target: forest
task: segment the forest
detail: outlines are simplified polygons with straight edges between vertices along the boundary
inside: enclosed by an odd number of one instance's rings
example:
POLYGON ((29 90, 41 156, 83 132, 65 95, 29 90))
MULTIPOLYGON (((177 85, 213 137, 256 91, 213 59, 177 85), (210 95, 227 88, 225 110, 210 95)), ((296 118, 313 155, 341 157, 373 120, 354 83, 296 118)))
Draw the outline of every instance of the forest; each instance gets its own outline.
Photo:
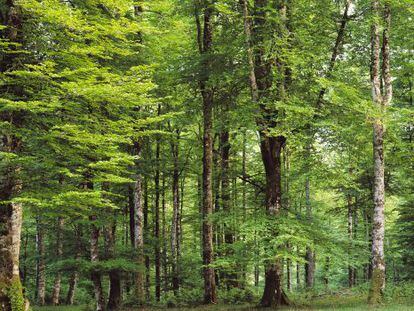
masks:
POLYGON ((0 0, 0 311, 205 310, 385 310, 414 311, 414 0, 0 0))

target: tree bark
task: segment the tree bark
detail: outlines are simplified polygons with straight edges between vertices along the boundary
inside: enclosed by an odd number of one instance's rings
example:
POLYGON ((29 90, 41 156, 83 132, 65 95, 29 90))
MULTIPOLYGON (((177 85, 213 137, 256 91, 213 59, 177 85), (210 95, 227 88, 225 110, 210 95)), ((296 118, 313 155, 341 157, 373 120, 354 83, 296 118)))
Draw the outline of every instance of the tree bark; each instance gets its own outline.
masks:
MULTIPOLYGON (((230 182, 229 178, 230 162, 230 149, 231 151, 230 136, 228 126, 228 103, 225 103, 223 114, 223 129, 220 135, 221 165, 221 196, 222 208, 227 220, 224 225, 224 241, 226 245, 226 256, 233 256, 232 244, 234 243, 234 230, 230 222, 231 212, 230 182)), ((235 267, 231 267, 232 271, 225 273, 225 282, 228 289, 239 286, 237 277, 237 273, 235 273, 235 267)))
MULTIPOLYGON (((92 267, 91 276, 91 280, 94 286, 94 291, 96 306, 95 311, 105 311, 105 304, 102 285, 101 280, 101 273, 96 267, 92 267)), ((99 244, 100 228, 96 225, 97 217, 92 215, 90 218, 91 224, 90 247, 91 264, 97 264, 99 261, 99 244)))
MULTIPOLYGON (((120 308, 121 302, 121 279, 119 270, 113 268, 109 273, 110 288, 109 289, 109 297, 107 307, 108 310, 116 310, 120 308)), ((109 226, 104 228, 104 231, 106 260, 115 259, 115 237, 116 227, 115 222, 109 226)))
POLYGON ((171 229, 171 252, 172 274, 172 287, 175 295, 179 294, 178 293, 179 287, 179 274, 178 267, 179 247, 179 243, 180 209, 179 179, 179 136, 180 138, 178 129, 176 132, 176 141, 171 144, 171 148, 173 159, 173 166, 174 164, 173 172, 172 189, 173 201, 173 211, 171 229))
MULTIPOLYGON (((309 289, 313 288, 314 284, 315 264, 315 255, 313 250, 308 246, 306 249, 306 253, 305 276, 305 283, 307 288, 309 289)), ((307 218, 309 222, 312 220, 312 207, 310 197, 310 180, 308 175, 306 178, 306 184, 305 188, 306 194, 306 208, 307 218)))
MULTIPOLYGON (((155 246, 154 250, 155 262, 155 297, 157 301, 160 301, 161 293, 161 268, 160 239, 160 139, 161 138, 157 137, 156 141, 155 178, 154 176, 155 196, 154 230, 155 246)), ((160 115, 161 107, 162 106, 158 105, 158 115, 160 115)))
MULTIPOLYGON (((284 154, 284 158, 283 156, 284 161, 285 183, 285 210, 289 212, 290 210, 290 196, 289 198, 290 192, 290 171, 289 150, 285 147, 284 154)), ((292 291, 292 261, 289 257, 286 261, 286 287, 288 291, 292 291)), ((287 248, 288 253, 292 253, 292 247, 291 243, 288 242, 286 246, 287 248)))
MULTIPOLYGON (((144 215, 143 214, 144 220, 144 242, 149 240, 148 239, 149 228, 148 219, 149 212, 148 203, 149 200, 148 195, 149 197, 148 190, 148 181, 145 177, 144 182, 144 207, 143 209, 144 215)), ((145 296, 147 301, 151 300, 150 299, 150 269, 151 271, 150 264, 150 259, 149 255, 144 252, 145 262, 145 296)))
MULTIPOLYGON (((56 257, 57 261, 62 259, 63 251, 63 230, 64 222, 63 217, 58 217, 57 223, 56 236, 56 257)), ((61 284, 62 275, 60 271, 59 270, 56 274, 53 287, 52 298, 52 304, 56 306, 59 305, 60 300, 58 299, 60 298, 61 284)))
MULTIPOLYGON (((384 246, 385 224, 384 208, 385 202, 385 189, 384 172, 385 168, 384 157, 384 134, 385 130, 382 116, 375 118, 373 127, 374 137, 373 141, 374 155, 374 208, 372 238, 372 260, 373 272, 368 301, 372 304, 382 303, 385 286, 385 267, 384 246)), ((372 0, 372 10, 374 15, 372 29, 372 52, 371 69, 372 97, 374 105, 379 109, 382 115, 392 100, 392 83, 390 69, 390 51, 389 36, 391 24, 391 13, 388 1, 385 5, 384 14, 384 25, 382 55, 382 69, 383 93, 381 89, 381 70, 380 65, 381 61, 380 40, 380 26, 379 21, 382 14, 380 12, 380 5, 378 0, 372 0)))
POLYGON ((203 181, 202 185, 203 189, 202 224, 203 272, 204 280, 204 304, 215 304, 217 301, 216 290, 215 273, 214 269, 211 265, 214 259, 213 240, 213 226, 210 217, 213 211, 212 174, 213 150, 213 94, 213 90, 209 84, 209 73, 211 70, 211 60, 213 33, 212 14, 213 16, 213 4, 209 1, 205 1, 203 9, 204 13, 204 28, 201 36, 201 24, 198 15, 196 11, 196 17, 199 42, 200 48, 200 52, 203 57, 202 64, 202 71, 199 83, 201 93, 203 101, 203 127, 204 131, 203 138, 203 181))
MULTIPOLYGON (((353 239, 353 222, 354 224, 353 215, 353 205, 352 198, 351 194, 348 194, 347 202, 348 208, 348 237, 351 244, 348 251, 348 260, 351 260, 352 253, 353 251, 352 247, 353 239)), ((352 288, 355 282, 354 277, 354 268, 353 266, 349 264, 348 267, 348 285, 351 289, 352 288)))
MULTIPOLYGON (((131 229, 133 233, 133 246, 137 253, 137 264, 139 265, 139 269, 135 275, 135 294, 138 304, 141 305, 145 304, 145 287, 144 266, 145 262, 144 249, 144 209, 142 195, 142 180, 141 167, 137 161, 136 168, 137 172, 135 184, 133 194, 133 209, 132 216, 134 219, 131 229)), ((141 156, 142 148, 140 144, 136 142, 134 147, 135 151, 135 155, 139 158, 141 156)), ((136 160, 140 161, 140 159, 136 160)))
POLYGON ((37 224, 37 235, 36 237, 38 262, 37 260, 37 302, 39 306, 45 305, 45 288, 46 284, 45 275, 45 260, 44 258, 45 254, 44 231, 44 225, 38 217, 37 224))
MULTIPOLYGON (((72 305, 74 304, 75 294, 79 277, 79 272, 77 268, 77 266, 74 271, 72 273, 69 279, 69 287, 68 292, 66 298, 66 304, 68 305, 72 305)), ((82 249, 82 230, 80 225, 77 225, 75 229, 76 247, 75 261, 79 261, 81 259, 82 249)))
MULTIPOLYGON (((277 116, 277 111, 270 109, 264 104, 260 102, 262 98, 266 98, 269 94, 272 84, 271 72, 272 68, 271 62, 266 57, 265 45, 266 37, 267 11, 268 0, 254 0, 254 6, 255 9, 253 22, 255 31, 251 32, 248 10, 248 5, 247 1, 243 1, 246 39, 250 69, 250 85, 252 93, 252 99, 254 103, 259 104, 261 114, 256 120, 259 128, 261 153, 266 175, 266 209, 269 216, 275 218, 279 217, 281 206, 281 152, 286 142, 285 136, 270 136, 268 132, 276 126, 276 118, 270 116, 277 116)), ((280 259, 275 262, 267 262, 265 274, 265 286, 260 305, 264 307, 283 305, 288 304, 288 300, 282 289, 282 281, 283 267, 280 259)), ((283 96, 284 92, 280 92, 279 96, 283 96)))

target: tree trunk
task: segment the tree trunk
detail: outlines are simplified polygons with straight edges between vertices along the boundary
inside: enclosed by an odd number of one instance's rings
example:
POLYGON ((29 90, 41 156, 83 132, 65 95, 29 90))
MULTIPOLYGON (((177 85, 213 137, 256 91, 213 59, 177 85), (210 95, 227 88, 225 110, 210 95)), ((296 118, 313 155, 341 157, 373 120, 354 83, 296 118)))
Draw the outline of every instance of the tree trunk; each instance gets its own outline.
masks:
MULTIPOLYGON (((270 109, 265 105, 259 102, 262 98, 266 98, 269 94, 272 84, 272 80, 271 76, 272 66, 271 62, 266 58, 266 50, 265 46, 266 36, 267 12, 268 0, 254 0, 254 6, 255 10, 254 15, 254 32, 251 31, 251 24, 248 12, 248 1, 244 0, 243 4, 244 20, 244 24, 250 69, 249 73, 252 96, 252 102, 260 104, 260 110, 261 114, 256 121, 259 128, 260 136, 260 145, 263 164, 265 169, 266 181, 266 209, 269 216, 275 218, 279 217, 281 206, 281 152, 286 142, 285 137, 279 136, 275 137, 268 135, 268 131, 276 126, 276 122, 273 118, 269 118, 269 115, 277 115, 277 111, 270 109)), ((288 300, 282 289, 282 281, 283 267, 280 260, 276 260, 276 263, 266 262, 265 279, 265 286, 260 305, 264 307, 283 305, 288 304, 288 300)), ((280 96, 285 92, 281 92, 280 96)))
MULTIPOLYGON (((74 303, 75 294, 79 277, 79 272, 77 268, 77 266, 74 271, 72 273, 69 279, 69 287, 68 292, 66 298, 66 304, 69 305, 73 305, 74 303)), ((82 230, 80 226, 81 225, 77 225, 75 229, 76 247, 75 261, 79 261, 80 260, 82 251, 82 230)))
MULTIPOLYGON (((301 275, 300 271, 301 265, 298 261, 296 264, 296 288, 299 289, 300 289, 301 279, 301 275)), ((298 258, 300 255, 300 251, 298 246, 297 248, 297 254, 298 258)))
POLYGON ((203 99, 203 126, 204 130, 203 139, 203 181, 202 185, 203 189, 202 224, 203 271, 204 281, 204 303, 209 304, 214 304, 217 302, 216 291, 215 272, 213 267, 211 267, 214 258, 213 241, 213 226, 210 219, 209 219, 213 212, 212 174, 213 148, 213 89, 208 85, 209 79, 209 73, 211 69, 211 59, 212 47, 213 25, 212 21, 213 7, 210 1, 206 1, 204 8, 204 28, 202 33, 198 13, 196 12, 197 29, 199 41, 200 52, 204 57, 202 64, 203 72, 199 82, 201 94, 203 99))
MULTIPOLYGON (((145 262, 144 249, 144 212, 142 196, 142 181, 141 168, 138 161, 136 167, 137 172, 134 190, 133 193, 133 211, 131 214, 134 219, 134 221, 131 227, 131 234, 133 237, 133 246, 137 253, 137 263, 140 268, 135 275, 135 297, 139 305, 145 304, 145 293, 144 266, 145 262)), ((139 143, 135 143, 135 155, 139 158, 141 155, 142 148, 139 143)), ((146 223, 145 226, 146 229, 146 223)))
MULTIPOLYGON (((120 272, 116 269, 112 269, 109 273, 109 279, 110 283, 109 296, 107 307, 108 310, 116 310, 120 307, 121 303, 121 281, 120 272)), ((115 239, 116 225, 112 224, 104 229, 105 245, 106 260, 115 259, 115 239)))
MULTIPOLYGON (((102 285, 101 280, 101 274, 97 267, 92 267, 91 276, 91 280, 94 286, 94 291, 96 306, 96 311, 101 311, 105 310, 105 305, 102 285)), ((99 242, 100 230, 95 223, 98 217, 95 216, 90 217, 91 224, 90 248, 91 260, 91 264, 97 264, 99 261, 99 242)))
MULTIPOLYGON (((149 226, 148 221, 149 208, 148 207, 149 196, 148 191, 148 181, 145 177, 144 182, 144 207, 143 211, 144 230, 143 234, 145 234, 144 241, 148 241, 149 226)), ((147 301, 151 300, 150 299, 150 283, 151 285, 150 278, 150 258, 148 254, 145 254, 145 250, 144 248, 145 266, 145 296, 147 301)))
MULTIPOLYGON (((373 141, 374 155, 374 208, 372 238, 372 260, 373 272, 368 301, 372 304, 382 303, 385 286, 385 269, 384 246, 385 223, 384 208, 385 203, 384 158, 384 131, 383 117, 375 118, 373 127, 374 137, 373 141)), ((374 105, 383 113, 392 100, 392 83, 390 71, 390 55, 389 36, 391 24, 391 14, 388 1, 385 5, 384 15, 380 12, 380 5, 378 0, 372 0, 373 19, 372 32, 372 71, 371 75, 372 81, 372 93, 374 105), (382 78, 380 75, 381 70, 380 65, 381 61, 380 40, 380 16, 384 16, 384 25, 382 55, 382 78), (383 93, 382 95, 381 80, 383 81, 383 93)))
MULTIPOLYGON (((227 220, 224 225, 224 241, 226 245, 226 256, 233 256, 232 245, 234 242, 234 232, 232 227, 230 223, 231 211, 231 202, 229 185, 230 153, 231 146, 230 143, 230 137, 228 129, 228 105, 229 104, 225 103, 225 111, 223 111, 223 118, 224 116, 223 124, 224 128, 220 136, 221 154, 221 194, 222 208, 227 220)), ((232 271, 227 272, 229 273, 225 273, 225 282, 229 290, 232 287, 238 287, 237 274, 232 271)), ((231 269, 235 269, 235 267, 231 267, 231 269)))
MULTIPOLYGON (((289 152, 287 148, 285 148, 284 157, 283 156, 284 161, 285 179, 285 207, 286 211, 290 212, 290 199, 289 195, 290 187, 289 189, 290 183, 290 175, 289 177, 290 171, 289 152)), ((288 291, 292 291, 292 261, 289 257, 286 262, 286 281, 287 283, 286 287, 288 291)), ((292 253, 292 247, 291 243, 288 242, 286 246, 287 248, 288 253, 292 253)))
MULTIPOLYGON (((0 191, 0 304, 1 311, 17 310, 27 310, 28 304, 24 298, 19 272, 19 262, 21 238, 22 218, 23 208, 20 203, 13 202, 14 198, 22 191, 22 183, 19 177, 20 167, 14 163, 5 163, 2 164, 0 191)), ((14 0, 9 0, 2 3, 1 25, 7 27, 1 30, 1 35, 3 42, 10 42, 10 51, 20 49, 19 44, 23 43, 22 36, 23 21, 20 10, 14 0)), ((4 133, 0 139, 0 151, 12 154, 19 154, 21 147, 21 143, 20 139, 9 133, 4 133)), ((15 62, 19 54, 18 52, 3 53, 0 65, 0 71, 3 73, 11 69, 19 69, 20 65, 15 62)), ((0 115, 0 122, 4 123, 7 122, 13 127, 19 125, 21 118, 15 115, 15 111, 9 112, 5 109, 0 115)), ((16 91, 14 95, 18 95, 18 91, 16 91)))
POLYGON ((171 144, 171 148, 172 152, 174 167, 173 172, 172 189, 173 201, 173 211, 171 229, 171 252, 172 274, 172 287, 175 295, 179 294, 178 293, 179 287, 179 276, 178 265, 179 247, 178 249, 179 242, 179 238, 180 206, 179 183, 179 133, 177 130, 177 141, 171 144))
MULTIPOLYGON (((56 238, 56 259, 58 260, 62 260, 63 250, 63 231, 64 221, 62 217, 59 217, 57 221, 56 238)), ((52 298, 52 304, 56 306, 59 305, 60 300, 59 300, 61 288, 61 283, 62 275, 60 271, 59 270, 56 274, 53 287, 52 298)))
MULTIPOLYGON (((352 197, 349 193, 348 196, 347 200, 348 210, 348 235, 349 241, 351 244, 348 251, 348 260, 351 261, 351 259, 353 252, 352 244, 353 242, 353 222, 354 224, 353 215, 353 208, 352 197)), ((350 263, 348 266, 348 285, 351 289, 353 286, 355 281, 354 280, 354 268, 350 263)))
MULTIPOLYGON (((270 217, 278 217, 281 210, 281 152, 285 142, 285 138, 281 136, 277 137, 272 137, 262 134, 261 137, 261 147, 262 159, 265 167, 266 177, 266 209, 270 217)), ((285 305, 289 304, 287 298, 282 289, 282 282, 283 268, 281 260, 279 258, 275 263, 269 262, 266 264, 265 279, 265 286, 260 305, 266 307, 285 305)))
MULTIPOLYGON (((128 239, 128 228, 130 233, 129 236, 130 242, 132 246, 133 247, 134 247, 136 238, 135 235, 135 226, 136 222, 135 215, 135 203, 134 199, 135 191, 134 187, 131 184, 128 188, 128 194, 129 192, 128 199, 128 212, 125 212, 125 216, 129 216, 128 226, 126 226, 125 231, 125 241, 129 240, 128 239)), ((138 175, 137 178, 138 180, 138 175)))
POLYGON ((165 173, 163 173, 162 178, 162 183, 161 190, 162 188, 161 197, 162 225, 162 239, 163 243, 162 250, 162 255, 163 287, 163 292, 166 293, 168 292, 168 286, 169 288, 168 279, 168 260, 167 256, 168 242, 166 230, 167 230, 166 225, 167 227, 166 220, 166 200, 165 195, 166 197, 165 188, 166 180, 165 173))
MULTIPOLYGON (((313 250, 309 247, 307 247, 306 249, 306 253, 305 276, 305 283, 307 288, 309 289, 313 288, 314 284, 315 262, 315 255, 313 250)), ((306 208, 307 218, 309 222, 312 220, 312 209, 310 197, 310 180, 308 176, 306 178, 306 208)))
POLYGON ((5 311, 24 310, 26 308, 20 281, 19 268, 19 262, 20 240, 22 221, 22 205, 13 203, 2 207, 0 210, 0 309, 5 311), (15 295, 12 298, 11 294, 15 295))
POLYGON ((45 260, 44 258, 45 254, 44 231, 44 225, 38 217, 37 226, 37 234, 36 238, 37 246, 37 254, 38 258, 37 265, 37 302, 39 306, 45 305, 45 288, 46 284, 45 275, 45 260))
MULTIPOLYGON (((155 206, 154 223, 155 253, 155 295, 156 301, 160 301, 161 293, 161 268, 160 239, 160 138, 156 138, 156 143, 155 176, 154 180, 155 192, 155 206)), ((161 107, 162 106, 158 105, 158 115, 160 115, 161 107)))

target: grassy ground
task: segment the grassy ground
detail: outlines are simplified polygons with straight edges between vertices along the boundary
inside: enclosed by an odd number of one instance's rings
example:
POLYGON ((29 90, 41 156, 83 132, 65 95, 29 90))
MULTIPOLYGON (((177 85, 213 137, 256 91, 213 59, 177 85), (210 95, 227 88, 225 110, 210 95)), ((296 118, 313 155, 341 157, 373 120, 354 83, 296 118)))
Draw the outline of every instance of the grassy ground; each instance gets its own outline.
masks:
MULTIPOLYGON (((311 311, 323 310, 370 311, 368 310, 401 311, 414 311, 414 305, 409 303, 391 303, 378 307, 371 307, 366 304, 366 298, 362 296, 348 295, 333 295, 329 296, 316 298, 309 298, 306 302, 306 299, 297 306, 283 309, 285 311, 292 311, 296 310, 300 311, 313 310, 311 311)), ((228 306, 218 305, 208 307, 202 306, 186 309, 182 308, 172 309, 164 309, 170 311, 188 311, 192 310, 211 311, 225 311, 229 310, 244 311, 254 311, 261 310, 251 306, 244 305, 240 306, 228 306)), ((34 307, 34 311, 83 311, 88 309, 83 306, 79 306, 69 307, 64 306, 60 307, 46 307, 38 308, 34 307)), ((146 311, 163 310, 161 309, 147 308, 146 311)), ((130 309, 127 311, 138 311, 138 309, 130 309)))

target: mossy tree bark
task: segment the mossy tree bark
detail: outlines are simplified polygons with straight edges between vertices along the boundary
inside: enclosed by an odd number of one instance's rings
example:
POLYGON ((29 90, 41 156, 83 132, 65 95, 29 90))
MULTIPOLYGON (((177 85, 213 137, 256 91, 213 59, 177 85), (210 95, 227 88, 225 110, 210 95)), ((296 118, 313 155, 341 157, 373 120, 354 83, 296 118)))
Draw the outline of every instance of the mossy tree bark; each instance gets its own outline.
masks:
POLYGON ((374 137, 373 141, 374 155, 374 208, 372 238, 372 263, 373 271, 368 301, 372 304, 382 303, 385 286, 385 262, 384 251, 385 217, 384 213, 385 201, 385 183, 384 172, 385 168, 384 155, 384 135, 385 131, 383 115, 392 99, 392 82, 390 68, 390 44, 389 35, 391 23, 391 10, 388 2, 385 3, 384 12, 382 12, 379 0, 372 0, 372 11, 373 15, 372 36, 371 42, 372 46, 371 72, 372 94, 374 104, 378 110, 380 116, 375 118, 373 127, 374 137), (380 29, 381 17, 383 17, 384 26, 382 48, 381 47, 380 29), (381 55, 382 57, 382 67, 381 64, 381 55))

